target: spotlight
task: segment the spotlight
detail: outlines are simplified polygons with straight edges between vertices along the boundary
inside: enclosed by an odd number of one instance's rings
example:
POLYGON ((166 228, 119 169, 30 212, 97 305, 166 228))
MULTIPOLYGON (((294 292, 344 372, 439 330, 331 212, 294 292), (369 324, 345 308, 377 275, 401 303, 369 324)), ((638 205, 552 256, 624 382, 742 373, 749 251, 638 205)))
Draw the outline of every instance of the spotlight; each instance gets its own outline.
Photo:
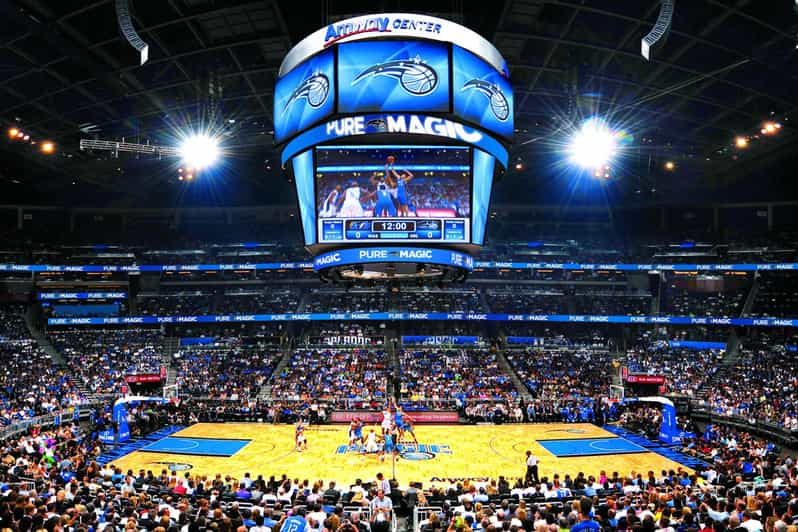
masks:
POLYGON ((19 131, 17 128, 13 127, 8 130, 8 134, 10 138, 16 138, 19 132, 19 131))
POLYGON ((24 137, 24 133, 22 131, 18 131, 16 135, 17 138, 22 138, 24 137))
POLYGON ((193 168, 200 169, 208 167, 214 164, 218 159, 220 152, 217 140, 203 134, 198 135, 193 135, 187 138, 180 147, 180 154, 184 162, 193 168))
POLYGON ((738 148, 742 149, 747 147, 749 142, 747 138, 742 136, 738 136, 735 140, 735 143, 738 148))
POLYGON ((30 140, 30 136, 28 135, 24 135, 23 139, 24 141, 28 141, 30 140))
POLYGON ((763 126, 762 130, 761 130, 763 134, 772 134, 776 133, 777 129, 778 129, 776 123, 772 122, 766 122, 763 126))
POLYGON ((41 148, 42 153, 47 154, 52 154, 55 150, 55 146, 53 142, 49 141, 46 141, 42 143, 41 148))
POLYGON ((675 163, 672 161, 667 161, 664 166, 667 171, 673 171, 675 168, 675 163))
POLYGON ((574 135, 567 150, 571 162, 585 169, 594 169, 607 165, 617 153, 617 137, 614 132, 610 130, 606 123, 597 118, 591 118, 584 122, 579 130, 574 135))
POLYGON ((520 161, 515 164, 515 169, 518 171, 523 171, 524 167, 524 164, 520 161))
POLYGON ((179 175, 178 178, 179 181, 183 181, 184 179, 183 175, 179 175))

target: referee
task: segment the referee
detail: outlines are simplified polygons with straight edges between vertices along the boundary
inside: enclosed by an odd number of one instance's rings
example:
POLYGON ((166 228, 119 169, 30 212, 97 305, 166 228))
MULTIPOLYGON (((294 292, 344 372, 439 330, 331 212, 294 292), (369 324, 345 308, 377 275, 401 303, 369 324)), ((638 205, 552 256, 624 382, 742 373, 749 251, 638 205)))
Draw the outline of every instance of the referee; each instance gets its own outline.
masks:
POLYGON ((531 450, 526 450, 526 472, 525 481, 528 483, 533 482, 531 483, 538 484, 539 482, 538 471, 538 467, 539 461, 537 457, 532 454, 531 450))

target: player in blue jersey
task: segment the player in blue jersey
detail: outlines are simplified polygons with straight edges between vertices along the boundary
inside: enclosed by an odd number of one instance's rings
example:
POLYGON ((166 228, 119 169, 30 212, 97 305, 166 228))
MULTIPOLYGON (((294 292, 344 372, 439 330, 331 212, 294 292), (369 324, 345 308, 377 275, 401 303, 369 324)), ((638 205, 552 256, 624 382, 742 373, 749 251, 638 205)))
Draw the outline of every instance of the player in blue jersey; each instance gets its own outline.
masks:
POLYGON ((362 432, 363 428, 363 424, 358 418, 354 418, 350 424, 349 433, 349 442, 350 446, 359 443, 363 444, 364 438, 362 432))
POLYGON ((379 455, 380 457, 380 461, 384 461, 386 454, 398 455, 398 450, 396 444, 395 433, 391 431, 386 431, 383 436, 383 446, 381 451, 379 455))
POLYGON ((403 436, 409 433, 412 438, 414 443, 418 444, 417 438, 414 432, 414 419, 405 412, 403 416, 402 436, 403 436))
POLYGON ((369 181, 376 187, 375 196, 375 206, 373 216, 378 217, 396 217, 396 210, 391 193, 391 189, 393 185, 392 181, 384 176, 374 173, 369 181))
POLYGON ((396 194, 396 198, 398 206, 398 216, 409 217, 410 213, 409 206, 411 201, 407 189, 407 184, 414 176, 410 171, 404 170, 401 174, 392 169, 393 181, 395 184, 396 194))

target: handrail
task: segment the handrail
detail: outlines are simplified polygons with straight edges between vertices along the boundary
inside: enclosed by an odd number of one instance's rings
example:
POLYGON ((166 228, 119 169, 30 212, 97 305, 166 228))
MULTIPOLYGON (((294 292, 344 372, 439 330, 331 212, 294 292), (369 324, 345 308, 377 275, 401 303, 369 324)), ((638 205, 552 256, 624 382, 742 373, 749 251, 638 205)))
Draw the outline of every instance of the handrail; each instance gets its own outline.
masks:
MULTIPOLYGON (((63 421, 72 421, 72 412, 63 412, 56 414, 47 414, 17 421, 7 426, 0 429, 0 439, 6 439, 25 431, 34 426, 50 426, 56 424, 56 419, 59 418, 63 421), (68 415, 69 419, 65 420, 63 415, 68 415)), ((81 402, 76 405, 71 405, 81 407, 79 414, 80 418, 84 418, 89 416, 89 410, 83 410, 83 407, 92 407, 100 405, 99 401, 89 401, 81 402)))

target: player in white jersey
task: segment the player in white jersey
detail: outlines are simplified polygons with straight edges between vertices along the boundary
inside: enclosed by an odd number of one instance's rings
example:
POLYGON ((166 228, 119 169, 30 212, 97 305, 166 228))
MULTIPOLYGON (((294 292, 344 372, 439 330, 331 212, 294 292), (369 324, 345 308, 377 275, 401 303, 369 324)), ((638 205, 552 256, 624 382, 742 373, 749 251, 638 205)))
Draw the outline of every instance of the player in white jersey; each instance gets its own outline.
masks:
POLYGON ((327 195, 321 210, 320 217, 325 218, 332 218, 336 216, 339 205, 339 199, 341 198, 342 188, 340 185, 336 185, 334 189, 327 195))
POLYGON ((383 418, 381 423, 381 427, 384 434, 392 429, 393 425, 393 417, 390 408, 386 407, 386 408, 382 413, 383 418))
POLYGON ((379 445, 377 439, 377 435, 374 429, 370 429, 370 430, 366 437, 366 443, 362 450, 366 453, 375 453, 379 451, 379 445))
POLYGON ((344 193, 344 200, 337 217, 348 218, 352 218, 363 217, 365 213, 361 203, 361 189, 357 182, 352 180, 344 193))

